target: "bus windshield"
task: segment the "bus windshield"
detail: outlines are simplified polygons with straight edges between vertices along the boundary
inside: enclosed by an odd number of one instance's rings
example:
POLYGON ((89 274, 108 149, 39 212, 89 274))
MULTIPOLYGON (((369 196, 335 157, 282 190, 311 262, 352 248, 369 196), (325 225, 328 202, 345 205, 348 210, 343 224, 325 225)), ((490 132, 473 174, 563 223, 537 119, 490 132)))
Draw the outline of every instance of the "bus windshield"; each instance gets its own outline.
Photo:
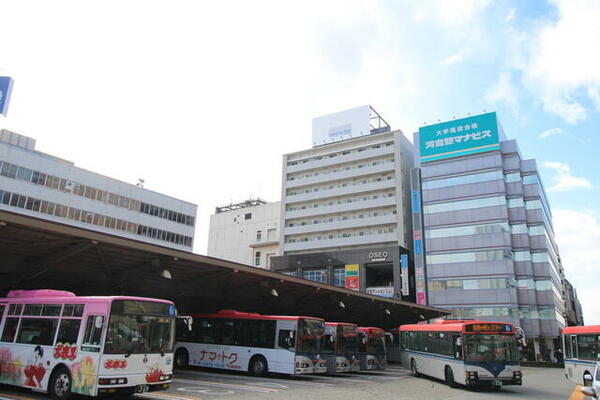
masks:
POLYGON ((385 353, 384 337, 384 333, 378 333, 376 334, 368 337, 368 345, 367 349, 368 353, 375 354, 381 354, 385 353))
POLYGON ((355 327, 348 325, 339 325, 337 333, 338 347, 338 353, 342 354, 350 352, 356 352, 358 348, 358 339, 355 327))
POLYGON ((319 320, 305 319, 300 319, 298 323, 298 337, 297 350, 298 352, 313 353, 317 353, 321 351, 321 344, 324 333, 324 322, 319 320))
POLYGON ((518 354, 514 335, 488 334, 464 334, 465 346, 465 361, 478 362, 507 362, 518 361, 518 354))
POLYGON ((110 318, 104 352, 108 354, 142 354, 172 352, 174 341, 175 317, 174 306, 167 304, 133 300, 115 300, 112 304, 110 318))

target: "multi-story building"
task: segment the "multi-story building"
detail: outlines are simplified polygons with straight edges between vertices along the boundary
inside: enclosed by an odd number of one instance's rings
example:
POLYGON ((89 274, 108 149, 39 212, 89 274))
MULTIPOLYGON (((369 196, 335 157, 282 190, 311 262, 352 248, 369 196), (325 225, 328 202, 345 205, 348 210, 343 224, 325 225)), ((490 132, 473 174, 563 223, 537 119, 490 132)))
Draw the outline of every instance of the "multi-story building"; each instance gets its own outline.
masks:
POLYGON ((581 305, 578 298, 576 290, 570 282, 566 279, 564 280, 565 296, 565 318, 568 326, 579 326, 584 325, 583 316, 581 305))
POLYGON ((215 214, 211 215, 209 230, 208 248, 207 255, 237 262, 262 268, 269 268, 271 258, 280 254, 279 235, 280 202, 268 202, 258 199, 253 199, 216 208, 215 214))
POLYGON ((400 130, 391 131, 389 126, 369 105, 313 119, 313 148, 283 155, 281 222, 280 240, 283 256, 274 258, 270 266, 277 271, 339 286, 344 286, 392 297, 400 297, 403 290, 408 295, 408 272, 403 283, 401 269, 408 268, 408 251, 412 244, 410 209, 410 169, 414 166, 413 146, 400 130), (358 278, 345 279, 349 274, 358 278))
POLYGON ((0 130, 0 209, 85 228, 187 251, 192 251, 197 207, 196 205, 76 167, 72 162, 35 150, 35 140, 6 130, 0 130))
POLYGON ((414 136, 421 168, 413 171, 414 190, 422 192, 415 210, 415 249, 415 267, 426 266, 428 304, 453 310, 453 316, 510 322, 522 327, 526 335, 529 351, 539 357, 558 345, 559 329, 565 325, 564 276, 559 251, 554 239, 551 210, 538 171, 535 160, 522 158, 516 140, 506 140, 494 112, 423 127, 414 136))

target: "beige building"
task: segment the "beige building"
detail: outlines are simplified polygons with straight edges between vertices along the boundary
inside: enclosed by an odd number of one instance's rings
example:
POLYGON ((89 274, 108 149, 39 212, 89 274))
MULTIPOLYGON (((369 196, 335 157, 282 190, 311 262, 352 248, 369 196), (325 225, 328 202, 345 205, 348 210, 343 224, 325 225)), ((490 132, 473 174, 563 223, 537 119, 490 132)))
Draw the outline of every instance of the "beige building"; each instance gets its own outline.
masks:
POLYGON ((215 214, 211 215, 209 229, 208 250, 207 255, 262 268, 269 268, 271 256, 280 255, 279 234, 280 202, 268 202, 259 199, 242 202, 216 208, 215 214))

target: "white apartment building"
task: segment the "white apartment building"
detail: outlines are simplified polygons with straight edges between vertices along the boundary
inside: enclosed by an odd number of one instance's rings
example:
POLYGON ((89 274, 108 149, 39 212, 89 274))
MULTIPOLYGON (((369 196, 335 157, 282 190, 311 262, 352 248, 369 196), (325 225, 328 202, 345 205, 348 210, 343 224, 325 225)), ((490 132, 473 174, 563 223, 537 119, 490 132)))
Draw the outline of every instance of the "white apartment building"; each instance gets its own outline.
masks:
POLYGON ((72 162, 35 150, 35 140, 3 129, 0 133, 0 209, 146 242, 192 252, 196 219, 197 205, 76 167, 72 162))
POLYGON ((313 148, 284 155, 283 160, 281 221, 283 226, 280 236, 284 255, 401 245, 405 248, 412 248, 412 226, 410 208, 410 168, 414 166, 413 146, 400 130, 390 131, 389 125, 368 105, 354 109, 318 118, 313 123, 313 148), (366 128, 356 129, 362 121, 354 115, 358 111, 367 122, 366 128), (378 118, 380 123, 374 127, 372 122, 378 118))
POLYGON ((258 199, 241 202, 216 208, 215 214, 211 215, 209 229, 209 235, 207 255, 257 267, 270 269, 270 258, 280 254, 279 238, 280 212, 280 202, 268 202, 258 199))

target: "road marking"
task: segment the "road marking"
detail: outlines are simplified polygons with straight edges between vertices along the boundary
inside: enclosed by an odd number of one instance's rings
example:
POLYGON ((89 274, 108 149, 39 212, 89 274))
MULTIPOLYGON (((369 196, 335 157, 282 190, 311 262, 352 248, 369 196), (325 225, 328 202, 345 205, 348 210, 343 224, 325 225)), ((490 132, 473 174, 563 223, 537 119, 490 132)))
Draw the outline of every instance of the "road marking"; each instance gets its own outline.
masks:
POLYGON ((266 387, 254 386, 239 384, 218 383, 218 382, 205 381, 196 379, 186 379, 176 378, 172 380, 175 382, 180 382, 189 384, 193 384, 211 386, 222 387, 226 388, 244 390, 261 392, 265 393, 272 392, 277 392, 280 390, 266 387))
POLYGON ((134 395, 141 397, 145 397, 154 399, 158 398, 162 399, 177 400, 202 400, 202 398, 198 397, 182 395, 171 394, 167 393, 139 393, 134 395))
POLYGON ((587 396, 584 395, 580 390, 582 386, 581 385, 577 385, 573 391, 569 398, 569 400, 584 400, 587 396))
POLYGON ((4 393, 0 393, 0 399, 5 400, 34 400, 34 399, 30 397, 26 397, 17 395, 4 393), (4 396, 8 396, 9 397, 4 397, 4 396))
POLYGON ((371 379, 367 380, 362 379, 346 378, 341 376, 337 376, 335 375, 333 376, 322 376, 316 377, 314 378, 332 381, 346 381, 360 383, 369 383, 374 381, 371 379))

